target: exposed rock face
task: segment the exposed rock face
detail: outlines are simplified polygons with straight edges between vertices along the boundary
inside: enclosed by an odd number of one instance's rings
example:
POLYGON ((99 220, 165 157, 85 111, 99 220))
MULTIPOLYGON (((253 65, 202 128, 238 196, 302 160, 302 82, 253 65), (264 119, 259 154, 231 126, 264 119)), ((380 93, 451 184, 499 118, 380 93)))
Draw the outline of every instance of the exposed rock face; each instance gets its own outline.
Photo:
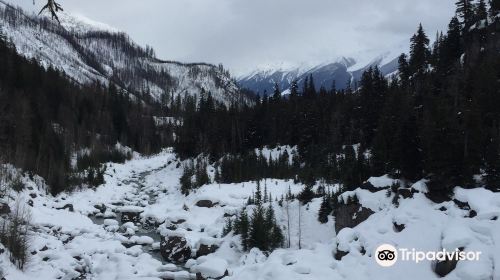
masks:
POLYGON ((208 200, 199 200, 196 204, 196 206, 201 207, 207 208, 211 208, 218 204, 219 203, 213 203, 212 201, 208 200))
POLYGON ((371 210, 362 206, 359 202, 355 202, 351 203, 345 204, 340 203, 335 211, 334 209, 335 215, 335 229, 337 233, 342 229, 347 227, 352 228, 369 218, 374 212, 371 210))
POLYGON ((191 248, 187 245, 187 241, 184 237, 174 236, 168 236, 162 238, 160 245, 160 252, 163 258, 168 261, 176 263, 181 263, 187 261, 191 256, 191 248))

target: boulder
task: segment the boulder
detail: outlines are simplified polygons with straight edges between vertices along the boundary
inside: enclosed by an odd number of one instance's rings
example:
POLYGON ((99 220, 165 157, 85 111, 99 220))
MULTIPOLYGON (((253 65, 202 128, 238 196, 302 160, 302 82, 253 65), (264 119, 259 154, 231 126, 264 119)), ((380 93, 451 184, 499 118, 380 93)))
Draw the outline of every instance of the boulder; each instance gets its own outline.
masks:
POLYGON ((187 261, 191 256, 191 248, 189 247, 185 238, 180 236, 167 236, 162 238, 160 245, 160 252, 163 258, 168 261, 176 263, 181 263, 187 261))
POLYGON ((196 273, 196 279, 221 279, 229 275, 228 269, 228 265, 227 261, 222 259, 216 258, 209 258, 207 259, 197 260, 198 264, 193 266, 191 269, 191 271, 196 273))
POLYGON ((398 191, 398 195, 402 196, 404 199, 413 198, 413 193, 412 189, 408 188, 399 188, 398 191))
POLYGON ((98 209, 100 212, 100 213, 104 214, 105 213, 107 208, 104 204, 99 204, 101 205, 94 205, 94 208, 98 209))
POLYGON ((132 222, 135 223, 139 223, 140 221, 140 214, 143 212, 143 208, 135 206, 130 206, 126 207, 122 207, 119 211, 121 214, 121 219, 122 223, 132 222))
POLYGON ((400 224, 396 222, 393 222, 394 231, 396 232, 400 232, 404 230, 405 229, 405 225, 404 224, 400 224))
POLYGON ((196 258, 200 258, 199 257, 208 255, 214 253, 219 248, 218 246, 214 244, 210 245, 206 244, 200 244, 198 249, 196 253, 196 258))
POLYGON ((0 215, 8 214, 12 213, 11 212, 9 205, 5 203, 0 203, 0 215))
POLYGON ((210 200, 199 200, 196 204, 196 206, 201 207, 207 208, 211 208, 217 205, 219 203, 214 203, 210 200))
POLYGON ((454 259, 448 259, 448 260, 436 262, 434 270, 437 275, 441 277, 445 277, 447 275, 456 268, 458 261, 454 259))
POLYGON ((72 204, 67 204, 62 207, 56 209, 59 210, 66 210, 66 209, 71 212, 74 212, 74 208, 72 204))
POLYGON ((335 229, 337 233, 344 228, 352 228, 356 226, 370 217, 374 212, 371 210, 362 206, 359 202, 353 202, 345 204, 340 203, 334 211, 335 213, 335 229))
POLYGON ((349 252, 347 252, 337 249, 337 250, 334 256, 335 260, 339 261, 345 256, 349 254, 349 252))

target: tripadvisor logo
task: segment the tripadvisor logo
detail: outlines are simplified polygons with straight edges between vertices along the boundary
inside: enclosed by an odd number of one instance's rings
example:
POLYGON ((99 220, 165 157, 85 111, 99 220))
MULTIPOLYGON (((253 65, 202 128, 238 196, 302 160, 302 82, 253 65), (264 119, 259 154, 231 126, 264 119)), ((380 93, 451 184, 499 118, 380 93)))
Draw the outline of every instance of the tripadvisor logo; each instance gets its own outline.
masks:
POLYGON ((376 262, 380 265, 384 267, 389 267, 394 265, 397 261, 398 257, 398 253, 395 247, 391 245, 387 244, 383 244, 377 248, 375 252, 375 256, 376 262))
POLYGON ((445 248, 440 251, 431 251, 425 252, 414 249, 401 248, 397 249, 393 246, 388 244, 383 244, 378 247, 375 252, 375 260, 380 266, 387 267, 393 266, 398 260, 398 256, 400 261, 409 261, 417 263, 427 260, 428 261, 437 261, 454 260, 458 261, 462 260, 471 261, 478 261, 482 252, 476 251, 477 252, 471 251, 467 252, 456 249, 453 251, 447 251, 445 248))

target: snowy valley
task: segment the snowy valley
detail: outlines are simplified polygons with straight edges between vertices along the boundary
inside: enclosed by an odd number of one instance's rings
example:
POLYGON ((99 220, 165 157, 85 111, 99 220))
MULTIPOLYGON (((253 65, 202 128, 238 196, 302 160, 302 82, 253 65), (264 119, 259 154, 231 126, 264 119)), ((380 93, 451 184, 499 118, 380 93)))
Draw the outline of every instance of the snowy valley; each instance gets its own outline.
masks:
POLYGON ((455 15, 432 43, 421 23, 403 44, 388 47, 386 52, 368 51, 319 63, 267 65, 235 79, 223 65, 159 60, 152 47, 140 47, 126 33, 102 23, 59 10, 49 13, 57 2, 49 0, 43 14, 31 14, 0 0, 0 280, 336 280, 401 279, 500 280, 500 25, 500 1, 458 1, 455 15))
MULTIPOLYGON (((6 279, 210 279, 242 279, 370 279, 374 275, 389 279, 401 279, 410 273, 414 279, 439 279, 435 272, 436 262, 426 261, 419 263, 401 262, 390 268, 380 267, 373 259, 374 250, 382 243, 390 243, 396 246, 429 251, 462 247, 468 250, 479 250, 483 253, 480 262, 460 261, 446 279, 495 279, 499 277, 500 247, 499 196, 485 189, 466 190, 456 187, 453 201, 436 204, 425 198, 425 182, 419 182, 406 192, 392 193, 390 186, 398 182, 387 177, 370 178, 372 189, 360 188, 342 195, 340 200, 347 201, 348 196, 357 196, 360 208, 369 209, 371 213, 366 220, 351 228, 344 228, 335 234, 333 217, 325 224, 318 223, 317 217, 321 199, 317 198, 302 208, 297 200, 286 201, 280 205, 278 200, 289 191, 297 195, 304 187, 289 180, 264 179, 261 183, 276 200, 264 203, 265 208, 272 204, 278 222, 290 242, 290 247, 277 250, 269 254, 255 248, 246 253, 242 250, 239 236, 221 236, 225 223, 244 209, 251 215, 254 206, 246 203, 256 190, 256 182, 233 184, 208 184, 186 197, 181 194, 178 181, 182 171, 182 163, 169 149, 159 154, 149 157, 138 156, 123 164, 107 164, 105 184, 95 189, 83 189, 53 197, 47 194, 42 182, 22 176, 26 189, 20 193, 8 192, 2 200, 2 209, 16 209, 16 202, 30 209, 32 227, 30 231, 31 254, 24 273, 11 264, 6 253, 0 255, 6 279), (397 196, 398 207, 393 203, 397 196)), ((19 171, 5 165, 2 169, 13 174, 19 171)), ((334 192, 338 186, 323 185, 334 192)), ((208 167, 209 174, 213 175, 213 167, 208 167)))

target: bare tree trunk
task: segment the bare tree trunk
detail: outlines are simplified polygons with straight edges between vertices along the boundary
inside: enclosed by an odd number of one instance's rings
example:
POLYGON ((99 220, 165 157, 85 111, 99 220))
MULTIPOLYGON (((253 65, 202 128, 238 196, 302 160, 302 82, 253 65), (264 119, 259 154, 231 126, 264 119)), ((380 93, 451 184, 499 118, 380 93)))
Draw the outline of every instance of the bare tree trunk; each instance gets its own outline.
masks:
POLYGON ((299 236, 298 237, 299 241, 298 246, 299 244, 299 249, 301 249, 301 208, 300 201, 298 202, 299 208, 299 216, 298 214, 299 222, 298 228, 299 232, 299 236))
POLYGON ((287 198, 287 204, 286 208, 287 214, 287 221, 288 227, 287 225, 288 237, 288 248, 292 247, 291 246, 291 240, 290 227, 290 223, 289 206, 289 201, 287 198))

